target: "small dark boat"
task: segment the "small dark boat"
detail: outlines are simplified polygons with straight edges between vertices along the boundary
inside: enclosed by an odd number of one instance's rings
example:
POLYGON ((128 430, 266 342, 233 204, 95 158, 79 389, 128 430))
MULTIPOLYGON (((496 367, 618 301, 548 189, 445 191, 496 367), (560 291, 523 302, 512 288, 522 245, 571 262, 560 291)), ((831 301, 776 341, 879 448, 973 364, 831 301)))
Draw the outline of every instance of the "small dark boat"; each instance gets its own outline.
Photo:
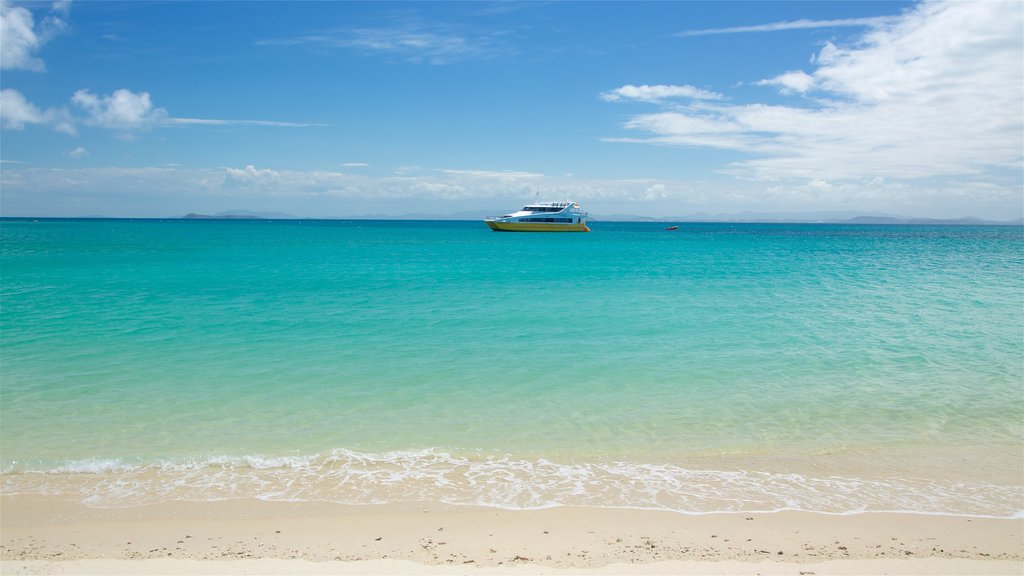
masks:
POLYGON ((669 231, 673 231, 678 230, 678 226, 671 226, 666 228, 663 230, 669 231))

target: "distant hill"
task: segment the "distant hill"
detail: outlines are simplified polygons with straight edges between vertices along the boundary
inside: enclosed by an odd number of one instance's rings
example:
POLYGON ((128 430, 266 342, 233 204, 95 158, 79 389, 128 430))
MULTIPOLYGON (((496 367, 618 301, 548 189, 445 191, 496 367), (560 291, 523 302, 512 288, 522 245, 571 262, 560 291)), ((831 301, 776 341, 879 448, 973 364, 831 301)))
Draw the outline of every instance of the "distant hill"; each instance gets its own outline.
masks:
POLYGON ((200 219, 204 220, 225 219, 261 219, 260 217, 252 215, 209 215, 193 213, 189 213, 181 218, 186 219, 200 219))
POLYGON ((298 219, 299 217, 285 213, 275 212, 256 212, 244 210, 231 210, 233 211, 219 212, 213 215, 209 215, 194 213, 190 213, 182 217, 184 219, 298 219))
POLYGON ((613 215, 591 215, 591 221, 678 222, 771 223, 818 223, 841 224, 881 224, 904 225, 1024 225, 1024 218, 1008 221, 996 221, 970 217, 950 218, 946 219, 906 217, 896 216, 880 213, 837 212, 789 212, 767 213, 744 212, 732 214, 717 214, 697 213, 685 216, 665 217, 654 218, 650 217, 617 214, 613 215))
POLYGON ((912 218, 860 216, 848 220, 849 223, 862 224, 954 224, 979 225, 989 223, 982 219, 969 217, 953 219, 934 219, 912 218))

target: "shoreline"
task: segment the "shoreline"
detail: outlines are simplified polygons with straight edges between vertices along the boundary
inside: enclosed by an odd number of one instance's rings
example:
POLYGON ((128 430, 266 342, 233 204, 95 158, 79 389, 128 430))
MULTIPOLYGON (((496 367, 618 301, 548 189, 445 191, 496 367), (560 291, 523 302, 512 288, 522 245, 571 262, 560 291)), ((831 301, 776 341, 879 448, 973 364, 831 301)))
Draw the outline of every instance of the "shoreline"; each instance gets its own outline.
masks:
POLYGON ((341 449, 314 455, 213 457, 133 465, 114 460, 85 461, 52 471, 0 473, 0 493, 25 499, 45 495, 100 508, 122 508, 158 505, 163 502, 214 502, 249 499, 277 502, 325 502, 339 505, 366 506, 421 501, 513 511, 558 508, 598 508, 665 512, 689 515, 720 514, 759 514, 796 511, 838 515, 888 513, 1003 519, 1024 518, 1024 489, 1019 482, 1024 472, 1024 452, 1010 447, 935 447, 858 450, 810 454, 747 454, 678 457, 673 460, 629 461, 499 457, 452 454, 436 449, 382 453, 362 453, 341 449))
POLYGON ((524 511, 449 506, 433 503, 354 506, 316 502, 272 502, 252 499, 211 502, 168 502, 131 508, 99 509, 56 498, 5 495, 0 497, 1 557, 3 574, 41 573, 92 574, 106 573, 195 574, 224 573, 483 573, 750 573, 754 568, 761 573, 948 573, 1019 574, 1024 566, 1024 519, 1000 519, 874 512, 843 515, 803 512, 682 514, 664 511, 565 507, 524 511))

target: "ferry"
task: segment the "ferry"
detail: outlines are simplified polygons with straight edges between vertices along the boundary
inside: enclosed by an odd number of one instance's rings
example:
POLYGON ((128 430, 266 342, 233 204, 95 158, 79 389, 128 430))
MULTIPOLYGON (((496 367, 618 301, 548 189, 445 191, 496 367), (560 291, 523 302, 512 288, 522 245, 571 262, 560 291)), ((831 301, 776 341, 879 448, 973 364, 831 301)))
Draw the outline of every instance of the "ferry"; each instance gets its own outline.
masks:
POLYGON ((589 227, 585 224, 588 214, 581 211, 578 203, 570 200, 563 202, 531 203, 516 212, 499 217, 493 217, 483 220, 493 231, 554 232, 590 232, 589 227))

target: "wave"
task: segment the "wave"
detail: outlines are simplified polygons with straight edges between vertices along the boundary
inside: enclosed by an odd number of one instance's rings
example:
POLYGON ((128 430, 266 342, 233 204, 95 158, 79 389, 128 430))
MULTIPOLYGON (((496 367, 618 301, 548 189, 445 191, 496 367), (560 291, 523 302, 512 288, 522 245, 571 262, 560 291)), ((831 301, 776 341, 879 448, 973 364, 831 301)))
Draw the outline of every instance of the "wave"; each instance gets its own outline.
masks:
POLYGON ((626 462, 559 462, 490 456, 468 457, 433 449, 374 453, 337 449, 322 454, 292 456, 226 455, 162 460, 148 463, 111 459, 80 460, 48 465, 11 463, 0 477, 4 494, 39 494, 69 497, 95 507, 129 507, 165 501, 204 501, 247 498, 283 501, 324 501, 355 505, 407 502, 429 502, 519 510, 566 506, 655 509, 691 514, 798 510, 837 514, 872 512, 904 512, 1008 518, 1021 516, 1022 486, 910 478, 867 479, 737 470, 694 470, 671 464, 626 462))

